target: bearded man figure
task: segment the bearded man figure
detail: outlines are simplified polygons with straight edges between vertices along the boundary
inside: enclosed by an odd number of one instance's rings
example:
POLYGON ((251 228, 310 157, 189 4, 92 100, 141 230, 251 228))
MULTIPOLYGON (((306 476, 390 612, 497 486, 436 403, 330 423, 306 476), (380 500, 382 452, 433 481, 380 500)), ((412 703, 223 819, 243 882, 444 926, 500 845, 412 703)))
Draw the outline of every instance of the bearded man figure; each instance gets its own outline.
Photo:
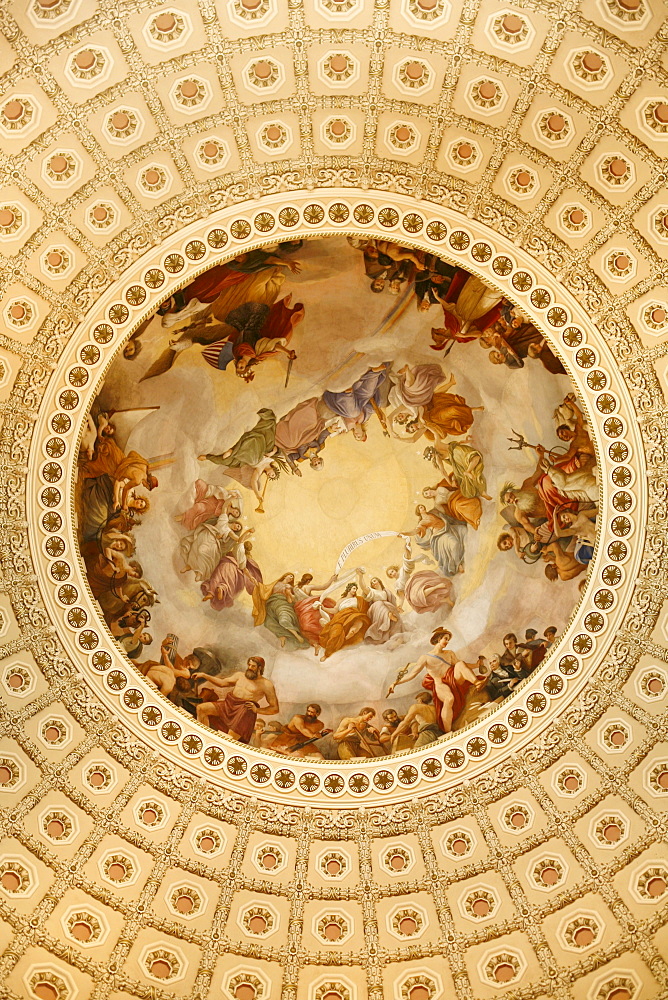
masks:
MULTIPOLYGON (((505 484, 500 491, 500 500, 503 505, 514 506, 516 520, 535 538, 544 542, 552 541, 555 526, 554 519, 556 513, 566 510, 577 510, 578 504, 559 490, 550 475, 552 467, 547 460, 548 452, 541 444, 535 447, 538 458, 534 473, 524 481, 519 489, 512 483, 505 484)), ((570 466, 576 463, 578 459, 560 460, 554 463, 554 468, 571 471, 570 466)))
POLYGON ((315 741, 331 733, 330 729, 325 728, 320 718, 321 706, 316 703, 310 703, 303 714, 295 714, 284 728, 281 734, 268 742, 267 746, 276 752, 299 757, 310 757, 322 760, 324 756, 315 745, 315 741))
POLYGON ((511 482, 504 484, 499 495, 500 503, 505 506, 514 508, 513 512, 517 521, 530 535, 534 536, 537 525, 547 519, 547 510, 544 502, 534 485, 529 485, 531 480, 525 480, 520 488, 511 482))
POLYGON ((247 744, 251 741, 258 715, 275 715, 279 713, 279 703, 273 683, 269 679, 264 677, 265 661, 260 655, 248 658, 246 671, 236 671, 227 677, 221 678, 200 672, 194 674, 194 679, 206 681, 200 689, 200 693, 207 691, 214 696, 216 689, 227 692, 222 700, 212 700, 204 701, 197 706, 197 718, 201 723, 226 733, 232 738, 247 744))

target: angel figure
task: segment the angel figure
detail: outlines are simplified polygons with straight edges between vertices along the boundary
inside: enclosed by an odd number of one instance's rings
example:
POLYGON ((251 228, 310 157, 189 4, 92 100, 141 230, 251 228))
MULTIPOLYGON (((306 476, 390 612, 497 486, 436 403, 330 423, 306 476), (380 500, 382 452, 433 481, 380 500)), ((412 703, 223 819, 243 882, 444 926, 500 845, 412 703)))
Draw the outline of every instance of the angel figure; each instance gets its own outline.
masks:
POLYGON ((278 450, 275 444, 276 424, 276 417, 274 412, 266 407, 258 411, 259 419, 253 428, 241 435, 235 445, 220 454, 208 453, 198 456, 199 461, 208 461, 220 465, 224 474, 235 480, 248 489, 252 490, 261 504, 263 499, 262 486, 262 475, 267 479, 275 479, 279 477, 282 459, 278 455, 278 450))
POLYGON ((218 518, 224 513, 236 519, 240 517, 243 512, 243 503, 240 492, 236 489, 228 490, 221 486, 208 485, 203 479, 197 479, 194 484, 195 494, 193 503, 187 510, 174 517, 188 531, 192 531, 205 521, 218 518))
POLYGON ((206 272, 161 307, 162 329, 172 331, 169 345, 143 375, 141 381, 156 377, 170 370, 180 353, 196 345, 205 346, 223 339, 232 332, 231 325, 227 324, 227 317, 239 308, 255 304, 270 306, 275 303, 286 276, 276 267, 265 268, 249 274, 239 271, 227 264, 206 272))
POLYGON ((455 384, 454 376, 446 377, 439 365, 426 364, 413 367, 406 365, 397 372, 388 400, 395 407, 388 418, 388 425, 397 437, 410 441, 416 441, 424 434, 431 440, 443 441, 446 437, 465 435, 472 427, 475 410, 483 410, 482 406, 470 407, 463 396, 449 391, 455 384))
POLYGON ((431 552, 431 556, 438 566, 442 576, 451 577, 464 570, 465 543, 467 528, 467 524, 448 515, 437 506, 428 511, 425 505, 419 504, 414 511, 419 521, 416 528, 403 533, 404 537, 414 537, 418 546, 431 552))
POLYGON ((254 623, 256 627, 262 625, 279 639, 281 648, 307 648, 311 644, 301 633, 299 619, 296 612, 295 577, 293 573, 287 572, 272 584, 258 583, 252 593, 254 623))
POLYGON ((391 565, 385 570, 388 578, 395 581, 399 609, 403 610, 403 601, 407 601, 410 608, 420 614, 433 612, 445 606, 454 608, 453 586, 452 581, 431 569, 414 570, 418 562, 429 563, 427 556, 413 556, 411 538, 405 538, 403 556, 401 566, 391 565))
POLYGON ((487 493, 483 457, 479 451, 467 444, 459 442, 450 442, 443 451, 433 448, 426 448, 424 455, 425 459, 430 460, 442 475, 442 479, 433 487, 427 487, 422 490, 424 498, 434 499, 436 507, 456 520, 461 520, 477 530, 482 516, 482 506, 481 499, 492 500, 487 493))
POLYGON ((394 637, 400 641, 403 630, 401 622, 401 613, 396 597, 380 578, 372 577, 367 585, 364 579, 364 573, 360 571, 358 575, 359 588, 363 597, 369 604, 367 612, 370 622, 365 634, 365 641, 370 643, 381 644, 394 637))

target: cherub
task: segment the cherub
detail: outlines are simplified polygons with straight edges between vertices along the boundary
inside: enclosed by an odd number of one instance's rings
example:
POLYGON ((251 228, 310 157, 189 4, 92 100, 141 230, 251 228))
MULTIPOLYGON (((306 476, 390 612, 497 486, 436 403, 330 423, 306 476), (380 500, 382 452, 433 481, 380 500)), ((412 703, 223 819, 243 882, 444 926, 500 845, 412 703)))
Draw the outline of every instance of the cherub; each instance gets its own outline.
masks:
POLYGON ((147 661, 135 664, 146 677, 148 681, 155 685, 163 695, 169 696, 176 686, 177 678, 191 678, 191 669, 199 663, 196 657, 190 656, 182 657, 175 655, 174 662, 170 659, 171 645, 170 641, 167 637, 161 645, 161 661, 147 661))

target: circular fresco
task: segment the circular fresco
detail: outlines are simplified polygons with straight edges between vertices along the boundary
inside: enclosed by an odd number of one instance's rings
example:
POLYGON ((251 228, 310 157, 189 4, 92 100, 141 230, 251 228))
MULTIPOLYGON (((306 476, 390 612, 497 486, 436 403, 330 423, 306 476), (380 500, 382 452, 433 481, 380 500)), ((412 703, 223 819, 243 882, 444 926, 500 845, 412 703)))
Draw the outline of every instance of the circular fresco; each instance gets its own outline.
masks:
POLYGON ((560 360, 527 316, 479 278, 424 251, 378 239, 331 237, 277 244, 210 268, 169 298, 135 331, 107 372, 81 439, 76 489, 79 543, 89 585, 116 642, 152 686, 202 723, 241 742, 294 757, 341 760, 376 757, 424 746, 483 717, 532 675, 570 620, 593 557, 599 491, 596 458, 585 413, 560 360))

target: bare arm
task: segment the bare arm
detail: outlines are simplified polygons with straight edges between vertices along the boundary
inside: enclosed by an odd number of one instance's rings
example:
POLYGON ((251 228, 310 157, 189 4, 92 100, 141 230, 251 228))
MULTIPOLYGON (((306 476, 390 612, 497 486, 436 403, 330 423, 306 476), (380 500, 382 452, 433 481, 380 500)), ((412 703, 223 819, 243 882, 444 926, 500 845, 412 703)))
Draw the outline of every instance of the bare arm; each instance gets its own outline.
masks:
MULTIPOLYGON (((413 665, 413 669, 411 670, 402 677, 398 677, 388 690, 388 695, 393 693, 397 685, 409 682, 419 675, 424 666, 423 657, 422 657, 413 665)), ((409 667, 410 663, 406 666, 409 667)))
POLYGON ((237 680, 243 675, 238 672, 236 672, 226 678, 219 678, 203 672, 198 672, 193 675, 196 680, 204 680, 208 684, 222 689, 230 687, 233 687, 237 680))
MULTIPOLYGON (((392 253, 386 254, 396 260, 405 260, 413 262, 419 270, 424 270, 424 259, 419 256, 417 252, 401 247, 396 246, 392 248, 392 253)), ((388 252, 385 248, 383 252, 388 252)))
POLYGON ((304 592, 310 595, 314 592, 317 592, 325 590, 338 579, 338 574, 334 573, 325 584, 318 584, 312 583, 307 585, 303 588, 304 592))
POLYGON ((408 731, 411 727, 416 715, 416 707, 411 705, 404 719, 394 731, 392 735, 392 744, 396 741, 397 737, 408 731))
POLYGON ((294 716, 290 723, 291 726, 298 730, 301 734, 310 739, 315 735, 313 731, 309 730, 304 724, 300 716, 294 716))
POLYGON ((339 742, 346 738, 357 731, 354 722, 356 720, 342 719, 336 731, 332 734, 334 739, 339 742))
POLYGON ((583 414, 575 399, 575 395, 570 392, 564 401, 568 403, 572 411, 575 423, 575 437, 570 443, 567 452, 561 461, 565 461, 575 456, 582 446, 582 435, 589 437, 585 428, 585 419, 583 414))
POLYGON ((119 569, 121 569, 121 565, 116 561, 116 550, 113 550, 110 546, 105 546, 102 550, 102 554, 105 561, 115 566, 119 569))
POLYGON ((285 266, 293 273, 298 273, 302 270, 302 264, 298 261, 290 259, 284 259, 276 254, 272 254, 265 259, 265 266, 285 266))
POLYGON ((115 480, 113 487, 113 500, 114 510, 118 509, 122 506, 120 498, 121 488, 122 484, 120 480, 115 480))
POLYGON ((131 630, 132 631, 133 639, 135 641, 144 630, 146 626, 146 622, 142 619, 137 627, 134 631, 129 629, 124 632, 125 635, 129 634, 131 630))
POLYGON ((172 670, 173 666, 169 658, 169 651, 167 647, 163 644, 161 647, 161 660, 164 665, 172 670))
MULTIPOLYGON (((120 505, 123 510, 127 510, 129 496, 138 484, 137 482, 130 479, 124 481, 124 484, 122 488, 121 495, 120 505)), ((144 479, 146 480, 148 476, 148 467, 147 467, 144 479)))
POLYGON ((416 441, 425 433, 426 429, 423 425, 417 429, 411 436, 407 436, 402 440, 406 440, 412 443, 416 441))
POLYGON ((511 531, 514 542, 514 546, 516 551, 519 556, 521 556, 522 552, 521 537, 519 531, 513 527, 511 527, 511 531))
POLYGON ((235 506, 240 499, 240 497, 233 495, 237 491, 231 491, 228 497, 224 501, 221 513, 227 515, 230 509, 235 506))
POLYGON ((364 577, 363 572, 359 569, 356 570, 360 589, 364 597, 367 598, 369 593, 369 590, 366 585, 364 581, 364 577))
POLYGON ((553 522, 552 533, 558 538, 569 537, 577 533, 577 525, 573 524, 562 529, 559 524, 558 517, 554 516, 552 524, 553 522))
POLYGON ((515 516, 517 520, 526 530, 532 537, 535 536, 536 529, 526 514, 516 508, 515 511, 515 516))
POLYGON ((267 679, 264 683, 264 693, 267 700, 267 706, 258 709, 258 715, 274 715, 278 714, 280 710, 277 695, 273 683, 267 679))
POLYGON ((261 473, 258 468, 254 468, 251 476, 251 480, 250 485, 258 500, 261 501, 262 499, 260 487, 261 483, 261 473))

